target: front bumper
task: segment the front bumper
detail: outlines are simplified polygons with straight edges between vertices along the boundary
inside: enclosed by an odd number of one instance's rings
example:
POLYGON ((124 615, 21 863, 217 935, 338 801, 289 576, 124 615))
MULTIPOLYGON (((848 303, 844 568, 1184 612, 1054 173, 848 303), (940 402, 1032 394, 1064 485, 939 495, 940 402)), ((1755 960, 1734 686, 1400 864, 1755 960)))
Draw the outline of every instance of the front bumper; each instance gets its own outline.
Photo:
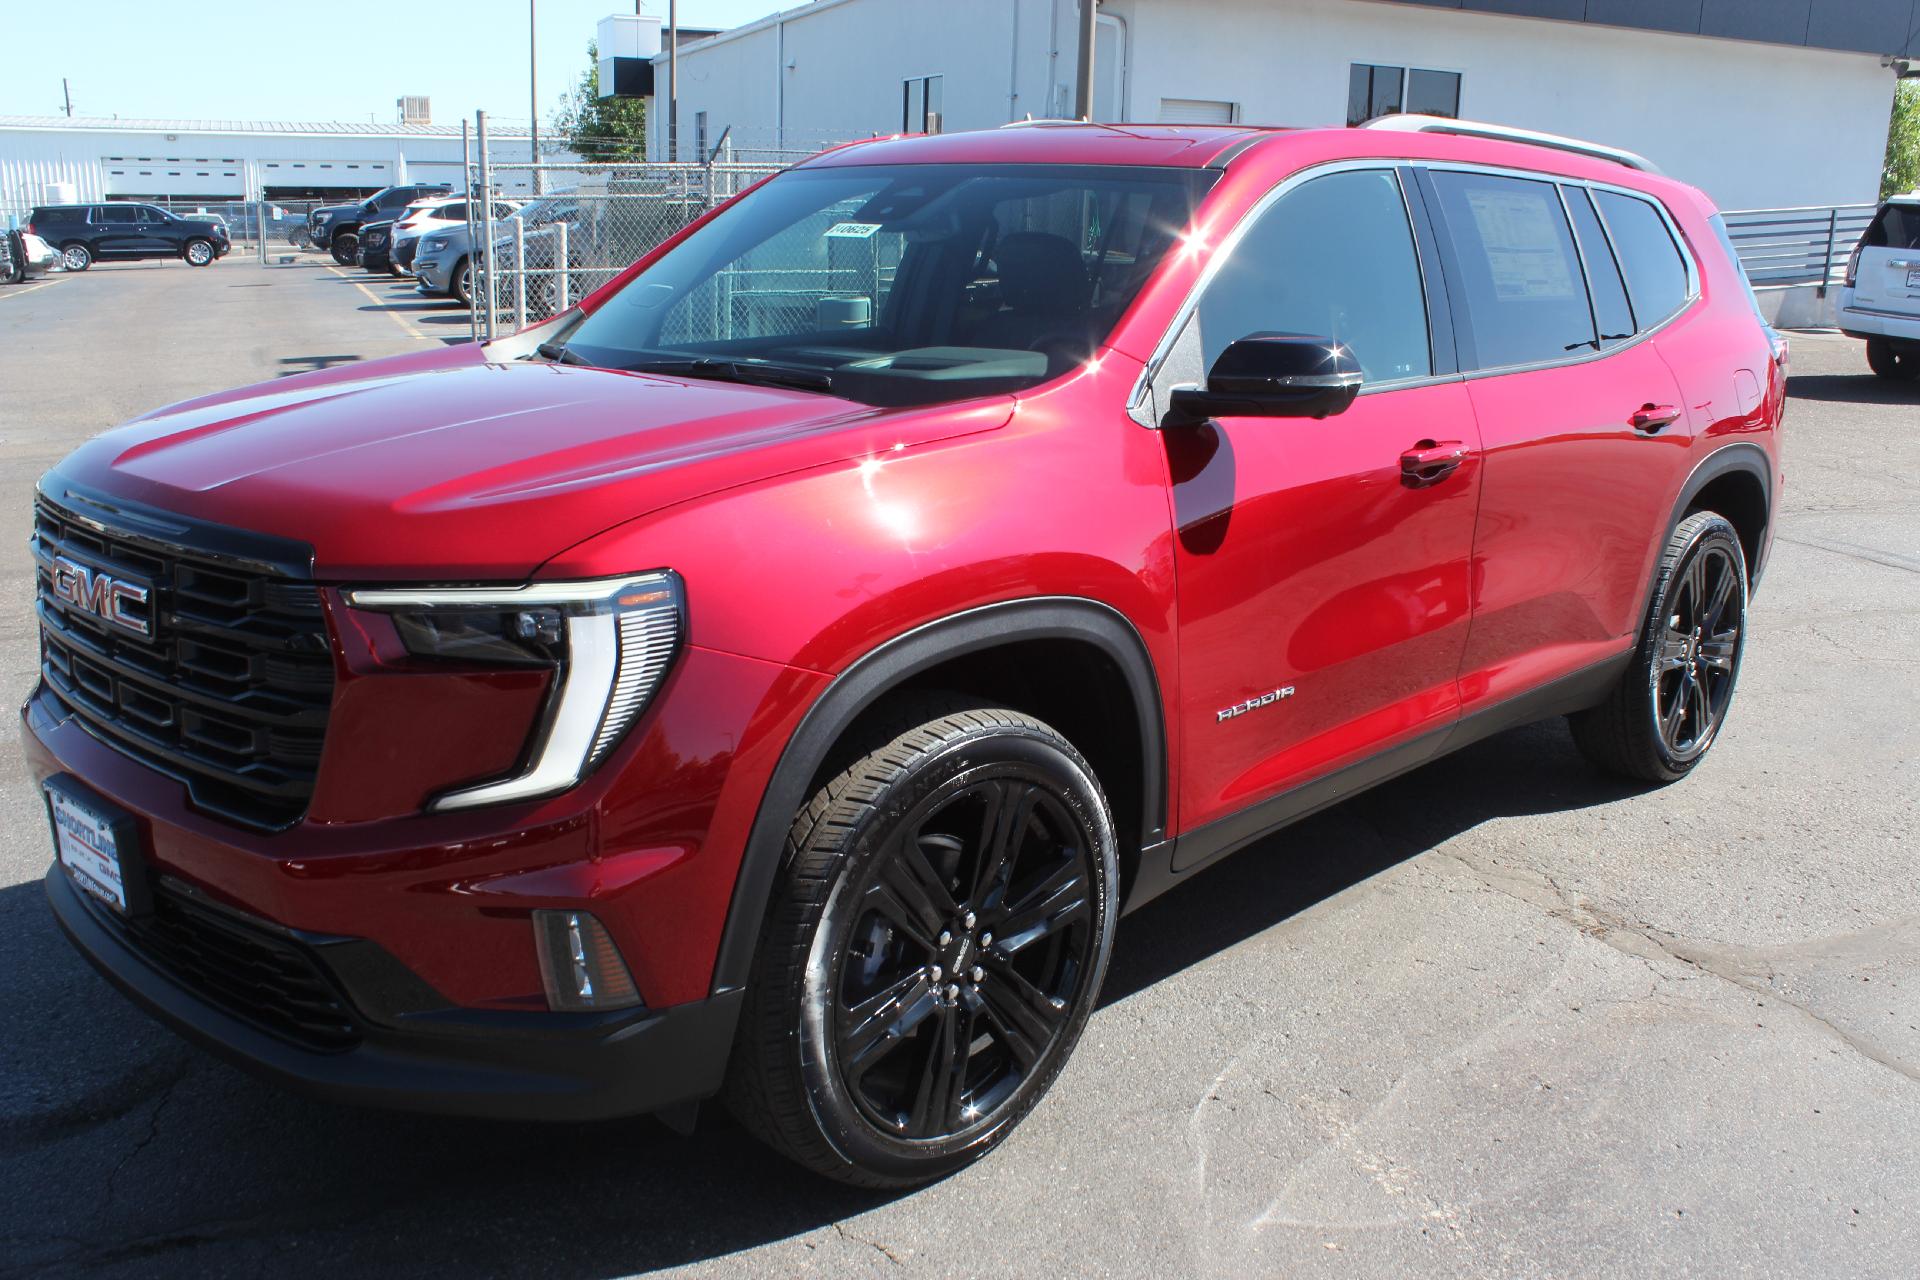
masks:
POLYGON ((450 293, 452 270, 457 260, 450 252, 445 255, 417 255, 413 263, 413 272, 418 281, 418 289, 423 292, 445 294, 450 293))
POLYGON ((355 1031, 349 1045, 328 1051, 298 1044, 207 1000, 133 944, 129 931, 75 887, 57 862, 46 877, 46 891, 61 930, 98 970, 138 1004, 192 1041, 251 1071, 303 1092, 361 1105, 508 1119, 583 1121, 644 1113, 711 1096, 722 1079, 743 993, 732 991, 658 1012, 631 1010, 605 1014, 560 1014, 527 1011, 387 1007, 398 983, 357 940, 291 936, 350 1005, 355 1031))

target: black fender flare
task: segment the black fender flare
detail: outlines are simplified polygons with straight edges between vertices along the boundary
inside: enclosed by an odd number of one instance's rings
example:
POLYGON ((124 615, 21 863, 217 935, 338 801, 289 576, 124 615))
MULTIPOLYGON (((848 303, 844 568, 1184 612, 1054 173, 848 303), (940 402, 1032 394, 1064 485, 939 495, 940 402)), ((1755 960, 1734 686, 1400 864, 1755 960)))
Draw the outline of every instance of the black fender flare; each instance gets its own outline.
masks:
POLYGON ((1166 747, 1158 679, 1143 639, 1125 615, 1103 603, 1080 597, 1042 597, 981 606, 920 626, 878 646, 845 668, 813 703, 789 739, 762 794, 741 861, 718 950, 711 987, 715 995, 747 984, 768 902, 784 856, 785 839, 794 817, 808 797, 806 790, 821 762, 861 712, 908 678, 952 658, 1007 643, 1040 639, 1074 639, 1095 645, 1114 661, 1127 683, 1138 721, 1142 748, 1142 844, 1150 846, 1163 838, 1166 824, 1166 747))
MULTIPOLYGON (((1774 507, 1771 457, 1757 444, 1742 441, 1720 446, 1698 463, 1682 485, 1661 536, 1675 528, 1698 495, 1712 482, 1734 472, 1747 473, 1759 482, 1765 507, 1765 517, 1758 544, 1762 551, 1762 562, 1748 566, 1750 591, 1757 586, 1764 564, 1765 551, 1770 546, 1774 507)), ((1658 585, 1659 567, 1656 563, 1645 594, 1635 644, 1643 637, 1646 617, 1658 585)))

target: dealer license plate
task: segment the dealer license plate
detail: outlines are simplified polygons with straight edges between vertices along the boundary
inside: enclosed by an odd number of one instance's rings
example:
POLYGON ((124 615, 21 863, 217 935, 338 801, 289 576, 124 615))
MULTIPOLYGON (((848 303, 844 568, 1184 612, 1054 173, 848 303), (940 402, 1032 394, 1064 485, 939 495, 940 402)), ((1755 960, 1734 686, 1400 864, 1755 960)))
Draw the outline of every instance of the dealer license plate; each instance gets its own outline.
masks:
POLYGON ((74 794, 71 789, 51 784, 44 789, 53 825, 58 859, 82 889, 124 914, 129 910, 129 892, 122 862, 123 853, 131 854, 119 846, 127 824, 74 794))

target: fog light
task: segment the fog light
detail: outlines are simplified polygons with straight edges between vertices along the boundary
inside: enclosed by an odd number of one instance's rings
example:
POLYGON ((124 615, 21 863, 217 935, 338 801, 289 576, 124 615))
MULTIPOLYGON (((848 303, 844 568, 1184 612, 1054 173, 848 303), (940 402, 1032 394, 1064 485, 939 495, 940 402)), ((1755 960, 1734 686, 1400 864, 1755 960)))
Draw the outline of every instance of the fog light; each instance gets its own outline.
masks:
POLYGON ((567 1011, 617 1009, 637 1006, 642 1002, 622 957, 604 926, 590 912, 537 910, 532 913, 536 945, 544 987, 551 1009, 567 1011))

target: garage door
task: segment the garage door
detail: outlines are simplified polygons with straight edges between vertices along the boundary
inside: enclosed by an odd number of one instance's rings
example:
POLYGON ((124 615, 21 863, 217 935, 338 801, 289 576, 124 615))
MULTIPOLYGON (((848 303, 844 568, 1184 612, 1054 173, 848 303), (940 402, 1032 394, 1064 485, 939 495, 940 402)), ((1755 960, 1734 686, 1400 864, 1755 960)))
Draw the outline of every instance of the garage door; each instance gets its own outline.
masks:
POLYGON ((1159 122, 1167 123, 1231 125, 1235 122, 1236 104, 1224 101, 1163 98, 1160 105, 1159 122))

